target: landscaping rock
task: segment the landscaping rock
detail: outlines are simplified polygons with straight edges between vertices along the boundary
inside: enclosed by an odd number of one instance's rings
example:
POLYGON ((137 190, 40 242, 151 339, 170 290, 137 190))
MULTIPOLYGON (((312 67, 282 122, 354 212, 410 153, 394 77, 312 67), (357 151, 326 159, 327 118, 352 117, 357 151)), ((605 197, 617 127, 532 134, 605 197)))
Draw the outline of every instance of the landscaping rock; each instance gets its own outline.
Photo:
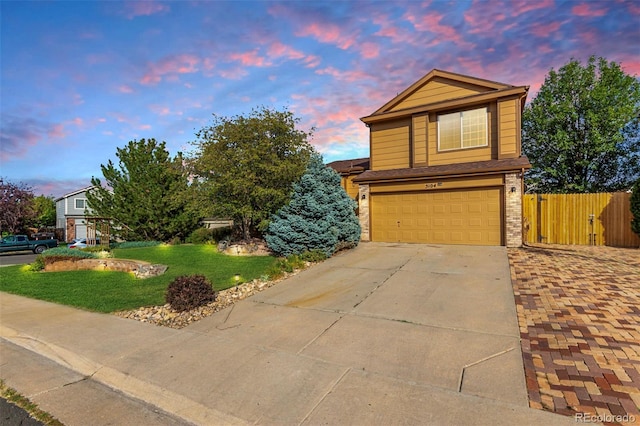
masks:
POLYGON ((297 270, 291 273, 287 273, 280 279, 272 281, 262 281, 257 279, 241 285, 217 292, 217 297, 215 301, 190 311, 180 312, 173 310, 169 304, 159 306, 145 307, 135 310, 115 312, 114 315, 124 318, 132 319, 147 323, 178 329, 182 328, 190 324, 213 314, 237 302, 275 285, 285 279, 300 272, 297 270))

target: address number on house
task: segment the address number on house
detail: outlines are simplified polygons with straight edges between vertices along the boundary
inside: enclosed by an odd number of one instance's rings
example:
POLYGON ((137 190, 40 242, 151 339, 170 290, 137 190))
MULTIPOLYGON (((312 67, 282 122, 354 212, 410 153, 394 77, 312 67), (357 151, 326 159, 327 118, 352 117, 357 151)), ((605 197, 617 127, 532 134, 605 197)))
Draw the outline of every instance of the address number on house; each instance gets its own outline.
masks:
POLYGON ((429 183, 425 184, 425 189, 434 189, 442 186, 442 182, 437 182, 439 183, 429 183))

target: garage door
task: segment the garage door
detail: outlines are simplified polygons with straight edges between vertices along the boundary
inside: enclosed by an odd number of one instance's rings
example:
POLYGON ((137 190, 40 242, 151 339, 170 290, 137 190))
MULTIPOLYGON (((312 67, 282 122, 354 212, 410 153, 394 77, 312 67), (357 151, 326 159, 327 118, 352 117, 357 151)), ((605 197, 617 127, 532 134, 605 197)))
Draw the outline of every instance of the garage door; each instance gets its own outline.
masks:
POLYGON ((371 228, 373 241, 481 245, 502 245, 501 188, 443 191, 434 191, 418 193, 371 194, 371 228))
POLYGON ((75 227, 75 238, 79 239, 80 238, 86 238, 87 236, 87 226, 83 224, 76 224, 75 227))

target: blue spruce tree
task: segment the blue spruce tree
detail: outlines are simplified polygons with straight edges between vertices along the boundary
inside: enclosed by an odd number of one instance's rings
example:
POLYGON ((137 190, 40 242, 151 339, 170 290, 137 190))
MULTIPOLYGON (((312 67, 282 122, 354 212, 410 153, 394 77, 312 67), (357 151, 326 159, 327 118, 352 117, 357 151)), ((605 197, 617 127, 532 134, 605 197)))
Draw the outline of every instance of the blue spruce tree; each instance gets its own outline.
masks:
POLYGON ((329 257, 340 248, 356 246, 360 239, 361 230, 358 219, 355 214, 356 202, 349 197, 340 184, 340 177, 335 171, 324 164, 320 154, 314 154, 310 160, 305 173, 295 185, 291 201, 273 216, 265 235, 265 239, 270 249, 278 255, 287 256, 313 250, 321 250, 329 257))

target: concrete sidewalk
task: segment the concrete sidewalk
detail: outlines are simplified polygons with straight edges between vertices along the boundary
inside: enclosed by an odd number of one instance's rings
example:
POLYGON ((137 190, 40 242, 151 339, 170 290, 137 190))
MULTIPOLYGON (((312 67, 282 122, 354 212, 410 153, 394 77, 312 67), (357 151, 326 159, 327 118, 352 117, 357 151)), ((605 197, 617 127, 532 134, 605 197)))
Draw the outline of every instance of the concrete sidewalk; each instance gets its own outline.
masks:
POLYGON ((162 424, 189 423, 205 425, 232 424, 504 424, 575 424, 573 419, 528 408, 517 323, 506 251, 500 247, 436 246, 368 243, 305 271, 261 293, 180 331, 0 293, 0 335, 2 339, 2 378, 66 424, 162 424), (113 404, 129 408, 113 409, 113 419, 76 415, 49 401, 84 401, 87 382, 104 390, 114 390, 129 401, 113 404), (44 372, 64 368, 66 377, 48 377, 44 372), (26 348, 34 359, 24 356, 22 365, 14 359, 26 348), (50 363, 50 370, 43 366, 42 356, 50 363), (55 394, 64 389, 64 398, 55 394))

